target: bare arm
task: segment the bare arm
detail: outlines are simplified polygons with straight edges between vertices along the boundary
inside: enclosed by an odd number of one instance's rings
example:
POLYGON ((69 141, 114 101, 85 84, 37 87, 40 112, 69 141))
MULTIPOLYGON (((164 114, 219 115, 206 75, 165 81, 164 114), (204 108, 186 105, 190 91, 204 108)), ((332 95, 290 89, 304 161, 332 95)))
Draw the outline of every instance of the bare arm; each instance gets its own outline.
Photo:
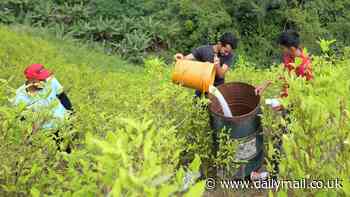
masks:
POLYGON ((220 60, 216 54, 214 57, 214 64, 216 71, 216 76, 221 77, 219 78, 224 78, 226 73, 229 69, 229 66, 225 63, 224 62, 221 68, 220 64, 220 60))
POLYGON ((186 60, 196 60, 196 59, 192 53, 187 55, 183 58, 186 60))
POLYGON ((179 53, 178 52, 175 56, 175 60, 196 60, 196 59, 192 53, 185 56, 183 54, 179 53))
POLYGON ((265 90, 273 83, 271 80, 267 80, 269 81, 265 81, 263 84, 256 86, 256 87, 255 91, 256 95, 262 95, 265 90))
POLYGON ((218 76, 221 78, 224 78, 226 73, 229 69, 229 66, 225 64, 223 64, 222 68, 219 64, 215 64, 216 74, 218 76))

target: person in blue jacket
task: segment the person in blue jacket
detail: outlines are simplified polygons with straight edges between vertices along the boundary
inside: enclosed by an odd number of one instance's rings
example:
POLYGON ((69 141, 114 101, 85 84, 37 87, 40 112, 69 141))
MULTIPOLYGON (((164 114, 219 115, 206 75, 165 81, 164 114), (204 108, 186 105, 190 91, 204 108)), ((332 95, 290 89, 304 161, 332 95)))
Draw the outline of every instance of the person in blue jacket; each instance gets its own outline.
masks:
MULTIPOLYGON (((18 88, 16 92, 16 96, 14 100, 14 105, 24 105, 26 109, 31 110, 36 113, 45 112, 49 112, 48 116, 44 121, 40 122, 33 123, 33 133, 37 132, 40 129, 52 129, 56 130, 55 134, 58 139, 59 131, 59 123, 63 121, 73 110, 72 105, 68 97, 64 91, 62 86, 54 76, 51 71, 45 69, 43 65, 39 64, 32 64, 25 69, 24 74, 26 78, 25 84, 18 88)), ((58 144, 61 141, 57 139, 56 140, 58 144)))

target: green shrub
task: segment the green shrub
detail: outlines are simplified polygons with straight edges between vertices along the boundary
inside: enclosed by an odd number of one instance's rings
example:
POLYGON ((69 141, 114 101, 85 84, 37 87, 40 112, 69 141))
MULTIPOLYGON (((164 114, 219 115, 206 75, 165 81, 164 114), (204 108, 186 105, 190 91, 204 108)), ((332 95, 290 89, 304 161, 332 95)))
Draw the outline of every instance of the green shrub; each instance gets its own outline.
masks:
POLYGON ((321 37, 330 40, 334 39, 338 41, 335 47, 340 51, 350 43, 348 31, 350 25, 348 12, 350 5, 347 0, 330 1, 320 0, 300 1, 294 0, 290 1, 282 0, 247 1, 243 0, 232 1, 222 0, 206 1, 172 0, 168 1, 162 0, 152 0, 142 1, 132 0, 124 1, 102 0, 72 0, 68 1, 44 0, 29 1, 25 0, 6 0, 0 2, 0 22, 7 24, 22 23, 39 27, 45 27, 57 32, 58 37, 71 36, 81 39, 102 43, 108 48, 120 54, 126 59, 137 62, 144 59, 147 55, 156 53, 170 59, 176 51, 188 53, 195 47, 216 42, 219 35, 226 31, 231 31, 237 34, 241 39, 240 46, 237 52, 248 57, 250 62, 259 67, 268 67, 272 63, 280 61, 279 51, 275 41, 279 33, 287 29, 295 29, 299 31, 303 39, 303 43, 313 54, 320 54, 318 45, 315 41, 321 37))
MULTIPOLYGON (((208 121, 208 113, 200 107, 202 103, 194 104, 192 98, 193 92, 172 84, 170 80, 170 70, 163 61, 155 58, 146 59, 144 68, 128 66, 127 63, 113 56, 106 56, 95 50, 74 43, 68 44, 59 40, 46 41, 37 33, 16 27, 18 33, 1 26, 0 36, 0 136, 0 164, 0 196, 41 196, 100 196, 110 194, 115 197, 120 194, 142 196, 184 195, 182 182, 186 171, 198 172, 200 164, 205 176, 210 176, 210 168, 214 166, 230 166, 235 145, 222 134, 219 158, 213 158, 211 132, 208 121), (42 63, 52 70, 63 85, 73 104, 76 112, 70 121, 64 122, 60 130, 64 140, 63 147, 70 143, 74 148, 72 154, 57 152, 55 144, 50 137, 51 131, 40 130, 37 134, 31 135, 31 122, 42 116, 29 116, 25 122, 19 120, 19 115, 26 109, 12 106, 9 101, 14 96, 16 88, 23 84, 23 68, 30 63, 42 63)), ((311 83, 285 74, 290 84, 290 96, 284 102, 285 106, 293 106, 291 116, 292 122, 290 126, 291 133, 284 136, 284 153, 281 163, 281 179, 311 178, 316 179, 343 179, 343 188, 336 190, 282 190, 278 195, 289 193, 299 196, 322 195, 349 195, 349 130, 349 98, 350 84, 348 79, 349 67, 349 59, 348 54, 335 59, 331 54, 323 56, 314 56, 313 68, 315 72, 315 79, 311 83)), ((275 79, 283 73, 281 66, 273 66, 268 69, 255 69, 245 56, 240 56, 237 68, 228 74, 227 81, 241 81, 253 84, 258 84, 267 79, 275 79)), ((271 142, 273 132, 277 133, 282 120, 264 107, 264 128, 268 158, 273 153, 271 142)), ((203 182, 199 182, 188 190, 187 195, 197 196, 203 193, 204 187, 203 182)), ((264 98, 271 98, 279 93, 280 84, 274 84, 266 93, 264 98)))
MULTIPOLYGON (((146 66, 147 70, 134 70, 120 64, 125 63, 115 58, 93 54, 94 61, 85 66, 81 60, 81 55, 90 55, 87 49, 79 50, 61 47, 65 45, 59 42, 55 46, 39 38, 33 39, 23 33, 17 35, 2 26, 0 33, 2 39, 0 63, 1 76, 0 93, 1 108, 0 112, 1 126, 1 155, 4 159, 0 163, 1 168, 0 175, 0 194, 25 196, 29 194, 64 195, 92 196, 106 194, 110 192, 115 196, 122 194, 129 195, 166 196, 177 193, 183 193, 183 179, 187 170, 198 173, 200 162, 197 158, 192 165, 181 167, 179 154, 187 149, 186 133, 190 132, 192 122, 191 118, 184 119, 185 115, 189 117, 195 117, 199 115, 192 106, 190 94, 179 87, 175 88, 172 84, 168 83, 168 71, 164 69, 164 64, 158 60, 149 60, 146 66), (15 88, 23 83, 23 70, 25 66, 34 62, 41 62, 51 69, 64 86, 74 106, 75 114, 71 121, 65 126, 60 127, 60 132, 64 139, 64 146, 71 142, 74 149, 73 153, 69 155, 62 153, 56 152, 56 147, 50 136, 52 132, 41 130, 37 134, 31 135, 31 122, 36 120, 27 118, 25 122, 21 122, 18 115, 25 109, 12 107, 8 100, 14 96, 15 88), (108 59, 118 67, 116 71, 110 70, 111 66, 98 64, 108 63, 108 59), (79 136, 76 140, 72 141, 73 136, 79 136)), ((199 182, 193 191, 190 187, 189 192, 197 195, 203 192, 203 183, 199 182)))

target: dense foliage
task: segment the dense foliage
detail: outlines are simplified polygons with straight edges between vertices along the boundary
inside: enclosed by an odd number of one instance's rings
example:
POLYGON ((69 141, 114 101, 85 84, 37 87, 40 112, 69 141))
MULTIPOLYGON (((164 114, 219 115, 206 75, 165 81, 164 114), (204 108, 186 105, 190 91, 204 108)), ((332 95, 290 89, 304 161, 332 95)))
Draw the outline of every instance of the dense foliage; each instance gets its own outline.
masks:
MULTIPOLYGON (((337 57, 328 54, 332 53, 325 41, 321 41, 321 48, 324 53, 322 57, 316 55, 313 59, 313 66, 315 74, 315 80, 308 82, 302 79, 287 75, 282 73, 280 69, 272 68, 272 72, 257 70, 250 68, 238 68, 232 75, 232 79, 239 81, 244 81, 254 84, 262 79, 278 79, 271 73, 279 73, 287 78, 290 86, 289 97, 283 100, 284 106, 288 106, 290 113, 290 123, 267 107, 264 107, 264 134, 267 138, 269 142, 267 146, 268 157, 271 158, 274 152, 272 143, 276 135, 283 138, 283 151, 280 176, 282 180, 299 180, 304 178, 314 180, 328 180, 341 179, 346 195, 338 189, 290 190, 280 191, 279 196, 349 196, 349 169, 350 163, 346 156, 349 152, 350 122, 350 105, 349 101, 350 83, 348 76, 350 72, 350 64, 349 55, 342 57, 337 57), (284 132, 280 126, 287 126, 289 133, 283 135, 284 132)), ((265 98, 270 98, 277 95, 282 86, 275 83, 266 93, 265 98)), ((270 163, 267 168, 272 171, 270 163)), ((345 51, 349 51, 348 47, 345 51)))
MULTIPOLYGON (((129 196, 165 196, 183 192, 183 179, 187 170, 198 171, 201 162, 199 157, 192 156, 193 163, 185 166, 181 165, 179 154, 192 148, 187 143, 185 134, 195 131, 195 128, 206 127, 204 115, 193 108, 187 92, 173 86, 166 81, 163 63, 157 60, 150 60, 145 71, 135 67, 127 69, 126 62, 99 53, 83 46, 79 49, 71 44, 65 44, 59 41, 54 45, 39 38, 33 39, 24 33, 16 34, 1 27, 0 32, 1 41, 0 54, 1 83, 0 88, 0 157, 0 196, 26 196, 30 193, 34 196, 50 195, 59 196, 101 196, 109 194, 116 196, 123 194, 129 196), (19 115, 27 111, 21 107, 17 108, 12 106, 9 100, 13 98, 15 89, 24 83, 23 69, 30 62, 41 62, 53 70, 65 88, 74 105, 75 113, 71 120, 60 128, 60 132, 65 140, 64 147, 69 143, 73 144, 73 154, 57 153, 55 143, 50 136, 53 131, 40 130, 37 134, 31 134, 31 122, 41 118, 29 113, 25 121, 20 121, 19 115)), ((187 192, 189 196, 199 195, 203 190, 203 181, 199 183, 187 192)))
MULTIPOLYGON (((47 41, 39 37, 40 32, 16 27, 16 33, 12 30, 0 27, 0 157, 0 196, 43 196, 101 196, 109 194, 115 196, 122 194, 129 196, 167 196, 171 194, 186 194, 190 196, 197 196, 204 192, 203 182, 199 182, 187 191, 183 191, 183 180, 187 171, 198 172, 200 165, 205 176, 211 176, 210 171, 213 166, 232 166, 235 145, 222 133, 220 151, 216 159, 211 152, 211 130, 208 123, 208 113, 192 103, 193 92, 170 83, 170 71, 160 59, 148 59, 145 64, 145 68, 133 67, 115 57, 107 56, 77 43, 73 44, 59 40, 47 41), (20 121, 19 115, 27 110, 13 107, 9 102, 14 95, 15 88, 23 83, 22 71, 25 65, 35 62, 39 62, 54 70, 56 76, 64 86, 73 103, 76 112, 72 118, 62 125, 61 132, 65 143, 61 145, 73 144, 73 154, 58 152, 50 135, 52 131, 41 130, 35 134, 31 134, 31 122, 41 117, 28 114, 26 122, 20 121)), ((331 42, 323 40, 321 44, 324 56, 314 56, 315 81, 309 82, 286 75, 291 87, 290 96, 284 101, 286 106, 293 106, 291 116, 290 134, 284 135, 284 154, 281 165, 281 179, 289 179, 308 178, 325 180, 339 178, 343 180, 343 188, 324 190, 282 190, 278 195, 294 194, 296 196, 308 196, 312 195, 329 196, 350 195, 349 170, 350 132, 349 109, 350 82, 348 76, 350 72, 350 55, 335 57, 330 46, 331 42)), ((228 81, 243 81, 253 84, 258 84, 267 79, 275 79, 283 73, 281 67, 275 66, 266 70, 256 69, 241 55, 238 66, 228 77, 228 81)), ((279 125, 285 124, 284 120, 267 108, 264 108, 264 129, 268 159, 273 153, 271 136, 280 133, 279 125)), ((266 93, 265 98, 278 94, 281 84, 275 83, 266 93)))
MULTIPOLYGON (((232 166, 235 144, 222 134, 220 151, 216 159, 211 152, 211 130, 208 125, 208 114, 192 102, 192 91, 170 84, 170 71, 159 59, 150 59, 145 62, 145 69, 129 66, 118 58, 102 55, 100 51, 92 50, 82 45, 56 40, 49 42, 29 35, 40 35, 40 32, 32 31, 28 36, 28 29, 16 28, 17 33, 1 26, 0 33, 0 104, 0 192, 0 196, 39 196, 43 195, 68 196, 100 196, 109 194, 115 196, 122 194, 129 196, 167 196, 171 194, 184 194, 183 181, 186 171, 198 172, 200 164, 205 176, 212 176, 210 167, 216 166, 232 166), (76 112, 73 117, 62 126, 61 133, 65 143, 61 145, 73 144, 73 154, 58 152, 50 135, 52 131, 41 130, 35 134, 31 134, 31 122, 41 118, 27 113, 27 121, 20 121, 19 115, 27 111, 21 107, 15 108, 9 103, 14 94, 15 89, 23 83, 23 67, 34 62, 43 63, 53 70, 72 100, 76 112)), ((348 55, 337 57, 330 47, 331 42, 322 40, 321 45, 324 56, 314 56, 315 81, 309 82, 286 75, 291 87, 289 98, 284 101, 286 106, 293 106, 291 116, 290 134, 284 135, 284 154, 281 165, 281 179, 289 179, 308 178, 325 180, 339 178, 343 180, 343 188, 324 190, 281 190, 279 195, 311 196, 309 195, 338 196, 350 195, 349 170, 350 132, 349 115, 350 83, 348 77, 350 70, 350 59, 348 55)), ((283 75, 282 68, 275 66, 267 70, 255 69, 242 55, 239 60, 239 67, 228 76, 228 81, 243 81, 254 84, 283 75)), ((264 132, 266 141, 267 159, 273 155, 272 136, 280 133, 280 125, 286 122, 268 108, 264 108, 264 132)), ((199 182, 187 192, 187 196, 197 196, 204 191, 203 182, 199 182)), ((278 94, 281 86, 277 83, 266 92, 265 98, 278 94)))
POLYGON ((0 2, 0 21, 7 24, 22 23, 48 28, 61 37, 71 36, 88 41, 99 41, 112 51, 119 53, 125 58, 134 61, 141 61, 146 55, 155 53, 169 56, 176 51, 190 52, 191 48, 203 44, 213 43, 222 32, 227 31, 235 32, 241 39, 239 53, 244 54, 257 66, 270 66, 272 61, 278 61, 279 55, 276 51, 275 41, 278 34, 285 29, 297 29, 303 37, 303 43, 314 53, 319 53, 316 41, 319 37, 338 40, 336 47, 337 51, 350 44, 350 39, 348 31, 350 27, 350 2, 346 0, 311 0, 307 1, 293 0, 237 0, 233 1, 227 0, 142 0, 129 0, 123 1, 107 0, 4 0, 0 2))

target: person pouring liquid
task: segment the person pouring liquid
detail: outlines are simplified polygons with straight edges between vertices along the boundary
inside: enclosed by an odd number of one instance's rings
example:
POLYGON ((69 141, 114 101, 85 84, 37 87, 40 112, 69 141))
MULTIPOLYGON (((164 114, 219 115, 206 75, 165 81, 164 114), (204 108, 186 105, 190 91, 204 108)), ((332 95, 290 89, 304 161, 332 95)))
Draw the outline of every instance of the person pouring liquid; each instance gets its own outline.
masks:
MULTIPOLYGON (((224 33, 220 38, 218 43, 214 45, 208 45, 202 46, 198 48, 193 49, 191 53, 185 56, 181 53, 177 53, 175 56, 175 60, 194 60, 202 62, 209 62, 214 64, 215 68, 216 74, 214 82, 214 86, 218 86, 225 83, 225 76, 230 69, 234 66, 236 54, 234 52, 237 47, 238 43, 238 39, 231 33, 224 33)), ((268 176, 266 172, 260 172, 254 171, 251 175, 251 179, 257 180, 258 179, 264 179, 268 176)), ((195 98, 198 98, 202 96, 202 92, 196 89, 195 94, 195 98)))
MULTIPOLYGON (((214 84, 214 86, 218 86, 225 83, 225 76, 228 71, 234 66, 235 62, 234 60, 236 56, 234 52, 238 45, 238 41, 237 37, 232 34, 227 32, 220 37, 219 42, 213 45, 207 45, 201 46, 192 50, 192 54, 184 55, 182 53, 178 53, 174 56, 176 60, 194 60, 202 62, 208 62, 213 63, 215 67, 216 73, 214 84)), ((202 96, 202 92, 196 89, 195 93, 195 97, 197 98, 202 96)))

